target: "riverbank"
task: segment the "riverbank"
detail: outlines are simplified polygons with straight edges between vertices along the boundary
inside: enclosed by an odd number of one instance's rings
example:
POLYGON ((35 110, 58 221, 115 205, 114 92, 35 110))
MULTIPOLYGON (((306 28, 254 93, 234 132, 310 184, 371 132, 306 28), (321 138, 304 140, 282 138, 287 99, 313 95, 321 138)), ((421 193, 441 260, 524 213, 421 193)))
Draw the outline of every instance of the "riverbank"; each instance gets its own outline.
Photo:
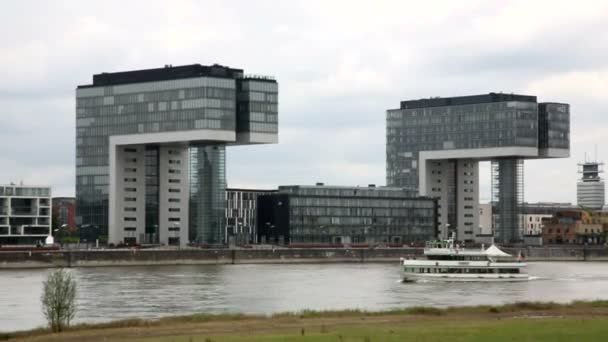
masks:
MULTIPOLYGON (((369 262, 397 262, 400 257, 414 258, 423 256, 423 248, 275 248, 273 249, 121 249, 14 251, 0 251, 0 269, 109 266, 181 265, 202 264, 251 264, 274 263, 324 263, 333 262, 337 263, 352 262, 356 263, 369 262)), ((608 261, 608 247, 561 246, 552 247, 504 248, 506 252, 516 255, 523 253, 528 261, 608 261)))
POLYGON ((157 320, 130 320, 91 325, 84 324, 75 326, 62 333, 54 334, 43 329, 0 335, 0 339, 26 341, 149 341, 350 341, 411 341, 415 340, 472 341, 503 341, 520 340, 553 341, 566 340, 604 341, 608 330, 608 300, 565 304, 524 302, 501 306, 482 306, 441 309, 425 307, 418 307, 378 312, 368 312, 355 310, 335 311, 306 311, 299 313, 283 313, 270 316, 250 316, 234 314, 214 315, 203 314, 165 318, 157 320))

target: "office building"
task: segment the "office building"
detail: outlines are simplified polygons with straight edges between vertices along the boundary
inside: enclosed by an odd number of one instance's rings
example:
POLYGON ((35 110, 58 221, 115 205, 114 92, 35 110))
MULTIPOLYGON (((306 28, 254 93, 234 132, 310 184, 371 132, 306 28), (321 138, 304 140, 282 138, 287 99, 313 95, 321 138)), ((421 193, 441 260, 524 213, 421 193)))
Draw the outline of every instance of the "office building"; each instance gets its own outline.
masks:
POLYGON ((171 245, 184 245, 190 241, 210 245, 225 244, 225 155, 227 146, 250 144, 278 143, 278 83, 270 77, 245 75, 243 70, 218 65, 206 66, 196 64, 175 67, 168 65, 163 68, 99 74, 93 76, 93 84, 77 86, 76 95, 76 185, 77 219, 81 234, 92 234, 86 236, 101 236, 107 234, 109 243, 117 244, 156 243, 171 245))
POLYGON ((38 186, 28 186, 11 184, 9 185, 0 185, 0 245, 29 244, 45 243, 46 238, 51 235, 51 191, 50 187, 38 186))
POLYGON ((243 189, 230 188, 226 190, 226 212, 225 219, 227 240, 229 245, 247 245, 257 243, 257 201, 259 196, 273 193, 277 190, 265 190, 243 189))
POLYGON ((389 244, 401 245, 429 240, 436 235, 437 223, 437 204, 435 199, 417 196, 416 192, 408 191, 401 188, 377 187, 373 185, 365 187, 326 186, 319 182, 316 186, 281 186, 276 194, 258 196, 258 219, 257 226, 260 243, 286 244, 307 246, 314 245, 366 245, 389 244))
POLYGON ((597 162, 587 162, 579 164, 579 173, 583 174, 577 185, 577 204, 582 207, 594 210, 602 210, 605 204, 605 185, 603 179, 599 176, 603 171, 603 163, 597 162))
POLYGON ((519 213, 523 200, 523 160, 530 158, 556 158, 569 156, 569 105, 558 103, 538 103, 535 96, 494 93, 482 95, 402 101, 399 108, 387 110, 387 185, 417 190, 419 194, 439 198, 440 237, 446 238, 451 231, 457 233, 457 240, 472 241, 479 222, 479 161, 492 161, 492 201, 496 201, 493 226, 496 241, 506 243, 518 240, 519 213))

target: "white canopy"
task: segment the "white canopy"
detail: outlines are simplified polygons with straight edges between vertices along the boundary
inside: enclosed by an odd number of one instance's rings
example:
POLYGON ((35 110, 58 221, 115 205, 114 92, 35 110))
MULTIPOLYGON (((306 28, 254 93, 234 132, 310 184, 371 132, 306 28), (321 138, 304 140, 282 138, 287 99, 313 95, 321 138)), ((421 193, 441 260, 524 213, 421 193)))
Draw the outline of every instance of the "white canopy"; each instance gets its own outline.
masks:
POLYGON ((494 245, 492 245, 484 251, 487 256, 494 257, 511 257, 511 255, 504 252, 494 245))

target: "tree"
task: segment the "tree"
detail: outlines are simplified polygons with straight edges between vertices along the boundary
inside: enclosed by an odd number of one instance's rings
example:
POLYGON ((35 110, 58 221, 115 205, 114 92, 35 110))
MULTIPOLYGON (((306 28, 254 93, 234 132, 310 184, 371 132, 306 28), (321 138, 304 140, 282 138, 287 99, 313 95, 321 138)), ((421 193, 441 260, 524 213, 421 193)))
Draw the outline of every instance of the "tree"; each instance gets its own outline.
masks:
POLYGON ((41 298, 43 312, 49 325, 53 332, 59 332, 70 326, 70 321, 75 317, 76 311, 76 282, 72 275, 63 269, 58 269, 49 274, 43 284, 43 292, 41 298))

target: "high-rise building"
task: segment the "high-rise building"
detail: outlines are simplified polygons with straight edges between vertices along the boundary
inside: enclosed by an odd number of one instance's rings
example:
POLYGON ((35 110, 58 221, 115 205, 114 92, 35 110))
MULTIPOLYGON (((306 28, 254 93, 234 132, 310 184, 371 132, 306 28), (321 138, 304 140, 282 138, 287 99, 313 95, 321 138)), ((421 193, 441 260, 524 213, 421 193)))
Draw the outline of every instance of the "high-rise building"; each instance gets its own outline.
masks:
POLYGON ((51 235, 51 191, 50 187, 40 186, 29 186, 11 184, 7 185, 0 185, 0 245, 5 244, 32 244, 45 243, 47 237, 51 235))
POLYGON ((270 77, 244 75, 244 71, 219 65, 205 66, 195 64, 175 67, 168 65, 163 68, 99 74, 93 76, 93 84, 77 86, 76 95, 76 184, 77 218, 81 234, 98 237, 107 236, 109 243, 154 243, 183 245, 190 241, 208 244, 225 244, 225 147, 233 145, 278 143, 278 83, 270 77))
POLYGON ((603 209, 605 202, 605 185, 603 179, 599 176, 603 171, 603 163, 597 162, 585 162, 580 164, 579 165, 579 173, 583 174, 577 185, 577 204, 582 207, 595 210, 599 210, 603 209))
POLYGON ((519 213, 523 200, 523 159, 569 157, 569 105, 558 103, 538 103, 535 96, 495 93, 481 95, 401 101, 400 108, 387 110, 387 185, 418 190, 420 194, 439 198, 440 237, 447 237, 449 231, 457 232, 457 240, 472 241, 479 224, 479 161, 492 161, 492 200, 497 203, 493 211, 493 231, 497 242, 511 242, 519 239, 519 213))

